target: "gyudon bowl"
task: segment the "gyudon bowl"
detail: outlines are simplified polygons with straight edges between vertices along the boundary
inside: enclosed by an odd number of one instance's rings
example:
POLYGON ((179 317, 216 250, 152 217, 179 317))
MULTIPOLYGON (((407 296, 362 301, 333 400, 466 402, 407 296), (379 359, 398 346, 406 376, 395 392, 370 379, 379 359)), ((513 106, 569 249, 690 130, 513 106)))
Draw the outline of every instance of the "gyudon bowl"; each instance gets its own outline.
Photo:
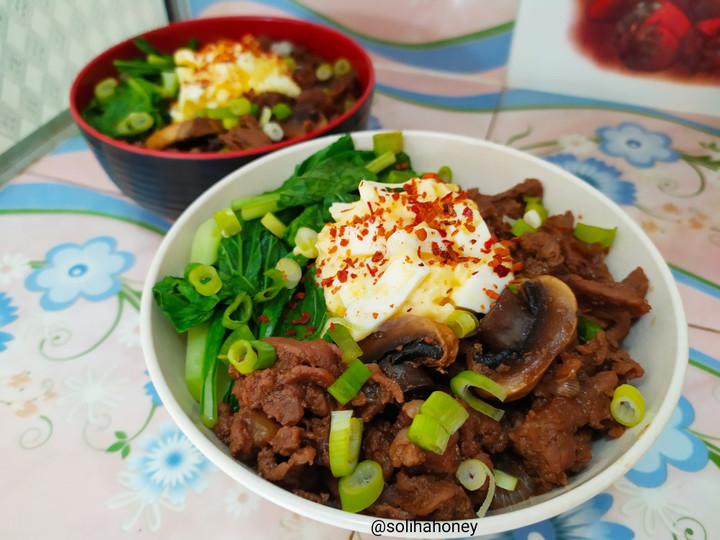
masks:
MULTIPOLYGON (((380 387, 398 383, 404 395, 387 398, 374 419, 365 423, 360 459, 380 460, 386 470, 383 492, 377 504, 358 512, 343 511, 336 482, 326 464, 324 473, 304 477, 299 472, 295 482, 300 478, 313 478, 295 489, 286 477, 275 483, 263 477, 269 470, 255 460, 267 460, 269 451, 273 469, 294 466, 294 457, 282 454, 282 441, 276 440, 259 452, 251 440, 243 451, 235 437, 233 458, 226 442, 230 433, 216 427, 223 422, 232 422, 232 405, 227 407, 213 431, 185 381, 186 336, 177 332, 154 298, 154 287, 167 276, 184 276, 197 229, 232 202, 278 188, 295 170, 296 165, 338 139, 337 136, 311 141, 282 150, 233 172, 198 198, 181 216, 163 239, 148 274, 141 309, 141 337, 149 373, 172 418, 202 453, 228 475, 280 506, 335 526, 367 533, 376 517, 391 522, 405 518, 455 520, 472 526, 475 534, 497 533, 547 519, 578 505, 607 488, 630 469, 662 431, 679 398, 687 356, 686 325, 678 293, 666 264, 647 236, 617 205, 576 177, 538 158, 482 140, 432 132, 404 131, 404 152, 410 156, 412 170, 419 172, 452 171, 452 182, 465 190, 477 188, 481 194, 500 194, 527 179, 538 179, 542 183, 542 203, 551 217, 571 211, 575 220, 606 229, 618 228, 604 263, 617 283, 640 267, 647 279, 647 292, 642 296, 652 309, 640 317, 637 313, 601 321, 603 309, 593 307, 593 286, 588 289, 573 278, 562 276, 569 288, 559 278, 534 277, 529 258, 524 271, 522 265, 504 262, 514 272, 513 288, 486 293, 505 308, 520 298, 527 303, 510 318, 518 320, 543 305, 542 319, 556 319, 553 309, 572 314, 571 326, 557 326, 551 331, 558 335, 567 333, 550 366, 526 388, 518 388, 504 378, 508 395, 503 403, 488 394, 471 394, 466 403, 480 398, 506 412, 499 424, 466 404, 446 382, 475 361, 488 363, 476 371, 490 374, 490 378, 511 372, 518 356, 493 349, 498 340, 482 332, 493 313, 493 335, 514 322, 502 321, 489 307, 488 316, 479 315, 479 334, 461 339, 457 359, 461 367, 424 365, 416 353, 403 359, 403 354, 388 363, 387 358, 372 357, 377 364, 359 399, 342 406, 336 393, 326 393, 328 382, 315 380, 314 406, 308 398, 300 425, 322 421, 323 408, 352 410, 355 417, 362 417, 380 387), (431 391, 439 390, 464 405, 472 422, 465 422, 447 444, 433 453, 411 435, 412 425, 421 414, 436 416, 438 411, 418 409, 431 391), (493 466, 519 478, 515 491, 498 488, 495 502, 483 517, 473 517, 485 499, 490 481, 475 492, 450 471, 438 472, 454 459, 457 463, 471 457, 493 461, 493 466), (547 416, 547 409, 563 409, 563 421, 576 415, 585 418, 576 424, 570 442, 581 457, 581 466, 570 463, 555 471, 544 449, 528 447, 552 443, 553 425, 537 426, 533 436, 530 419, 547 416), (625 428, 609 416, 613 388, 627 381, 644 396, 644 414, 634 426, 625 428), (405 362, 436 374, 430 390, 403 379, 394 368, 405 362), (601 323, 605 349, 591 344, 600 337, 584 336, 581 348, 575 319, 586 316, 601 323), (590 357, 601 358, 596 363, 612 367, 588 384, 590 373, 578 365, 590 357), (442 490, 457 493, 427 512, 421 507, 442 490), (634 322, 618 347, 611 345, 608 353, 608 341, 626 331, 617 330, 632 318, 634 322), (509 504, 500 504, 499 495, 535 487, 509 504), (581 372, 582 386, 563 384, 574 377, 568 373, 581 372), (505 438, 504 450, 494 454, 495 439, 505 438), (567 300, 567 307, 548 291, 556 290, 567 300), (509 436, 493 430, 504 422, 509 436), (328 493, 309 493, 318 483, 328 493), (471 424, 483 432, 475 435, 466 431, 471 424), (484 341, 474 347, 467 341, 479 338, 484 341), (426 495, 417 495, 418 486, 425 486, 426 495), (609 390, 600 379, 612 379, 609 390), (587 400, 594 391, 599 400, 587 400), (398 452, 397 443, 410 453, 398 452), (375 442, 368 442, 372 429, 375 442), (386 437, 385 447, 377 441, 386 437)), ((244 389, 237 392, 236 410, 262 414, 274 435, 282 428, 287 436, 297 429, 298 419, 264 407, 271 399, 260 399, 251 406, 252 384, 264 384, 260 370, 243 376, 231 367, 244 389)), ((307 441, 314 438, 316 447, 299 469, 316 459, 319 464, 328 429, 309 435, 310 429, 295 435, 307 441)), ((557 336, 538 333, 536 325, 526 328, 525 340, 543 340, 542 347, 559 347, 550 342, 557 336)), ((374 132, 362 132, 351 135, 356 148, 372 150, 374 132)), ((355 333, 368 363, 372 347, 367 345, 378 329, 355 333)), ((495 254, 507 248, 518 254, 517 239, 495 244, 495 254)), ((462 529, 445 527, 438 537, 454 537, 462 529)), ((483 213, 490 224, 492 200, 486 198, 483 213)), ((288 367, 279 342, 276 363, 288 367)), ((576 248, 598 255, 599 245, 576 248)), ((495 216, 497 227, 514 220, 495 216)), ((408 536, 427 537, 427 532, 409 533, 396 528, 408 536)), ((438 312, 451 302, 439 302, 438 312)))
POLYGON ((331 28, 307 21, 259 16, 229 16, 176 22, 123 41, 96 56, 77 75, 70 91, 70 112, 100 164, 125 195, 158 214, 173 219, 212 184, 239 167, 263 155, 296 143, 329 134, 367 129, 374 86, 374 73, 370 57, 353 39, 331 28))

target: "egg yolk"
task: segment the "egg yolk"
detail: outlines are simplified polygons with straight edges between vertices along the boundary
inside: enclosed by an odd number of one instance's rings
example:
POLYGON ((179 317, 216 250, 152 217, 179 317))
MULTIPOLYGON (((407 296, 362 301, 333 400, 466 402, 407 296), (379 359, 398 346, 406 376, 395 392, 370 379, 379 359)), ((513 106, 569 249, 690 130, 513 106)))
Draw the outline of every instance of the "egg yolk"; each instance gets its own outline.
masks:
POLYGON ((254 36, 247 34, 239 41, 222 40, 208 44, 197 52, 186 48, 178 49, 174 55, 179 85, 178 100, 171 105, 170 114, 174 122, 189 120, 197 116, 203 109, 224 107, 232 100, 243 96, 252 90, 256 93, 275 92, 296 98, 302 90, 292 78, 290 69, 280 56, 272 52, 264 51, 254 36))
POLYGON ((513 279, 512 262, 508 248, 491 235, 474 201, 456 185, 444 183, 431 174, 399 185, 362 181, 359 186, 360 200, 352 203, 334 203, 329 210, 335 222, 326 224, 318 237, 317 277, 323 287, 327 308, 333 315, 344 317, 351 325, 354 339, 363 339, 390 317, 411 313, 442 322, 458 307, 485 314, 509 281, 513 279))

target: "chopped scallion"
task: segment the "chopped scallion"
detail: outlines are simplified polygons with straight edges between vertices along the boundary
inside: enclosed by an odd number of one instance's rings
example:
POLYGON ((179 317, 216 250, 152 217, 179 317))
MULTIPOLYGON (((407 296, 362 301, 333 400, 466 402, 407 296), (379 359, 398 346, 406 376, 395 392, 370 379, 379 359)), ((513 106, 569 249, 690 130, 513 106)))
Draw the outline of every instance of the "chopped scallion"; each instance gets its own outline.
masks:
POLYGON ((274 347, 267 342, 258 340, 250 341, 243 339, 238 339, 231 344, 227 352, 227 359, 232 366, 241 374, 247 374, 259 369, 270 367, 274 364, 276 357, 276 353, 274 347))
POLYGON ((598 332, 602 331, 602 327, 596 323, 582 316, 578 316, 577 331, 578 337, 581 343, 585 343, 593 339, 598 332))
POLYGON ((271 285, 256 294, 253 298, 254 301, 258 303, 266 302, 275 298, 280 291, 284 288, 283 275, 281 271, 277 269, 270 269, 265 272, 264 275, 271 280, 271 285))
POLYGON ((351 335, 350 328, 350 324, 344 319, 337 317, 331 317, 326 323, 321 335, 321 337, 327 334, 332 340, 343 352, 343 361, 348 363, 362 355, 363 351, 351 335))
POLYGON ((471 390, 475 388, 480 389, 489 393, 501 401, 506 398, 506 392, 500 385, 488 377, 479 373, 468 370, 466 370, 453 377, 450 382, 450 386, 453 392, 475 410, 484 414, 496 420, 500 420, 505 411, 496 408, 475 396, 471 390))
POLYGON ((427 414, 418 413, 414 416, 407 433, 408 439, 423 449, 439 454, 443 454, 446 450, 450 435, 447 431, 436 418, 427 414))
POLYGON ((441 391, 434 391, 430 395, 422 404, 419 409, 419 413, 434 417, 440 424, 451 435, 459 429, 469 416, 467 410, 450 395, 441 391))
POLYGON ((352 66, 348 59, 344 58, 338 58, 333 64, 333 72, 335 76, 342 76, 347 74, 351 72, 352 66))
POLYGON ((342 509, 349 512, 358 512, 365 509, 375 502, 382 492, 384 487, 384 480, 381 466, 377 462, 370 460, 366 460, 359 463, 352 474, 344 477, 339 480, 338 487, 342 509))
POLYGON ((297 262, 293 259, 286 257, 282 257, 277 263, 275 268, 282 273, 282 281, 285 288, 290 289, 294 289, 299 283, 302 276, 302 270, 297 262))
POLYGON ((593 226, 578 222, 575 226, 573 233, 576 238, 582 241, 590 244, 595 243, 600 243, 603 248, 607 248, 611 247, 617 231, 617 227, 610 229, 593 226))
POLYGON ((226 238, 233 236, 241 231, 242 227, 234 211, 230 208, 225 208, 214 213, 214 218, 220 229, 222 235, 226 238))
POLYGON ((518 218, 512 226, 511 229, 512 234, 517 237, 521 236, 526 233, 533 233, 537 231, 537 229, 529 224, 522 218, 518 218))
POLYGON ((274 212, 278 209, 278 202, 280 198, 279 194, 275 193, 269 193, 261 195, 242 199, 234 199, 231 205, 232 209, 240 212, 242 219, 246 221, 262 217, 266 214, 274 212))
POLYGON ((448 183, 452 181, 453 176, 451 168, 447 166, 441 166, 437 173, 441 181, 448 183))
POLYGON ((229 306, 225 310, 222 317, 222 323, 224 327, 231 330, 239 328, 246 325, 249 320, 252 313, 252 299, 244 292, 240 292, 229 306), (238 317, 233 319, 232 315, 238 311, 238 308, 240 308, 238 317))
POLYGON ((150 114, 146 112, 131 112, 116 125, 116 130, 119 134, 124 136, 135 135, 145 132, 153 126, 154 120, 150 114))
POLYGON ((496 482, 496 486, 507 491, 514 491, 518 482, 518 478, 503 471, 496 468, 492 470, 496 482))
POLYGON ((462 484, 464 488, 470 491, 475 491, 481 488, 490 476, 490 471, 488 466, 480 460, 476 459, 468 459, 459 464, 455 474, 458 481, 462 484))
POLYGON ((316 78, 320 81, 326 81, 330 79, 333 75, 333 68, 331 64, 324 62, 317 67, 315 71, 316 78))
POLYGON ((218 249, 222 236, 221 231, 215 219, 211 218, 200 225, 197 230, 193 239, 190 252, 190 262, 194 262, 204 264, 213 264, 217 258, 218 249))
POLYGON ((404 147, 404 142, 402 132, 398 131, 390 132, 375 134, 373 137, 373 151, 378 157, 388 152, 395 154, 395 155, 403 151, 404 147))
POLYGON ((299 227, 294 239, 295 247, 293 253, 298 254, 310 259, 316 258, 318 255, 317 243, 318 237, 318 233, 314 230, 308 227, 299 227))
POLYGON ((340 411, 332 411, 328 444, 328 449, 331 472, 335 477, 344 477, 352 474, 357 465, 360 452, 363 423, 361 418, 352 418, 352 410, 344 410, 340 411))
POLYGON ((217 293, 222 287, 222 281, 214 267, 210 265, 200 264, 191 269, 188 275, 188 280, 200 295, 207 296, 211 296, 217 293))
POLYGON ((265 106, 264 108, 263 106, 260 112, 260 116, 258 122, 261 127, 262 127, 269 122, 272 116, 272 111, 270 107, 265 106))
POLYGON ((118 85, 117 80, 111 77, 102 80, 95 86, 94 90, 94 94, 97 99, 102 101, 108 98, 113 95, 118 85))
POLYGON ((282 239, 288 227, 271 212, 267 212, 261 219, 261 224, 273 234, 278 237, 282 239))
POLYGON ((356 396, 362 387, 372 374, 371 370, 359 359, 356 359, 347 366, 347 368, 327 390, 340 404, 344 405, 356 396))
POLYGON ((234 116, 238 117, 250 114, 251 113, 252 103, 246 98, 242 97, 231 100, 228 104, 228 107, 234 116))
POLYGON ((280 102, 273 106, 271 110, 273 115, 279 120, 284 120, 292 115, 292 109, 285 103, 280 102))
POLYGON ((278 142, 282 140, 284 136, 284 132, 282 127, 278 123, 273 121, 268 121, 262 128, 263 131, 268 137, 272 142, 278 142))
POLYGON ((459 338, 464 338, 472 335, 476 333, 479 323, 477 317, 472 312, 456 309, 449 316, 445 322, 459 338))
POLYGON ((628 427, 632 427, 641 422, 644 416, 645 405, 643 396, 637 388, 628 384, 623 384, 614 389, 613 398, 610 405, 611 414, 616 421, 621 424, 628 427))
POLYGON ((396 162, 396 155, 390 151, 389 151, 379 156, 366 165, 366 169, 372 173, 377 174, 394 163, 396 162))

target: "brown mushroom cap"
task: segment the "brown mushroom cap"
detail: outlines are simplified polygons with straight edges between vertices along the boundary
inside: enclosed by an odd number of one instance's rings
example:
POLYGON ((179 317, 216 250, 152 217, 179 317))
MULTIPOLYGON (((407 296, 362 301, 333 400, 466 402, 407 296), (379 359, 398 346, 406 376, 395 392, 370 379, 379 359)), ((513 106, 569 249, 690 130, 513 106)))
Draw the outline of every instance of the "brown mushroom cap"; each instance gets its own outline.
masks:
POLYGON ((447 326, 424 317, 415 315, 404 315, 386 320, 375 332, 358 343, 363 351, 362 360, 366 363, 379 363, 384 360, 396 364, 401 363, 409 363, 416 366, 423 365, 443 371, 457 356, 459 340, 456 334, 447 326))
POLYGON ((482 353, 473 355, 470 364, 475 370, 488 376, 503 387, 507 394, 506 401, 516 400, 528 394, 537 384, 554 359, 575 337, 577 322, 577 301, 571 289, 559 279, 548 275, 542 275, 521 283, 516 294, 506 289, 487 314, 481 321, 476 339, 482 344, 482 353))
POLYGON ((150 149, 162 150, 186 141, 210 135, 223 133, 225 131, 220 120, 203 117, 198 117, 191 120, 177 123, 172 123, 152 133, 145 142, 145 146, 150 149))

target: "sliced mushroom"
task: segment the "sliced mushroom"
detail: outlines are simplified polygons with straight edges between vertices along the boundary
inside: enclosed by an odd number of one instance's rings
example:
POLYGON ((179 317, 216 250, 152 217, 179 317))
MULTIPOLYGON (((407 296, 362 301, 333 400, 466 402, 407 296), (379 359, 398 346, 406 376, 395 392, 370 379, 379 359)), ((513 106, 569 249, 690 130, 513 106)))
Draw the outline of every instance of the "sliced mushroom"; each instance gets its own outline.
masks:
POLYGON ((171 147, 190 140, 222 133, 225 131, 221 121, 204 117, 198 117, 191 120, 177 123, 172 123, 156 131, 149 136, 145 142, 146 147, 150 149, 161 150, 171 147))
POLYGON ((383 361, 394 364, 405 363, 415 366, 423 365, 434 368, 442 372, 451 363, 455 360, 458 350, 458 336, 447 326, 424 317, 413 315, 405 315, 390 319, 381 325, 376 332, 362 340, 359 344, 363 351, 362 359, 366 363, 374 362, 379 364, 383 361))
POLYGON ((482 352, 474 351, 471 359, 483 366, 473 366, 501 385, 507 393, 506 401, 516 400, 528 394, 537 384, 554 359, 574 339, 577 322, 577 301, 571 289, 563 281, 548 275, 542 275, 522 283, 516 294, 506 289, 481 322, 476 338, 482 345, 482 352))
POLYGON ((385 358, 378 364, 381 370, 400 387, 406 401, 414 399, 426 399, 432 391, 440 389, 440 385, 426 370, 424 366, 416 366, 409 363, 393 363, 390 358, 385 358))

